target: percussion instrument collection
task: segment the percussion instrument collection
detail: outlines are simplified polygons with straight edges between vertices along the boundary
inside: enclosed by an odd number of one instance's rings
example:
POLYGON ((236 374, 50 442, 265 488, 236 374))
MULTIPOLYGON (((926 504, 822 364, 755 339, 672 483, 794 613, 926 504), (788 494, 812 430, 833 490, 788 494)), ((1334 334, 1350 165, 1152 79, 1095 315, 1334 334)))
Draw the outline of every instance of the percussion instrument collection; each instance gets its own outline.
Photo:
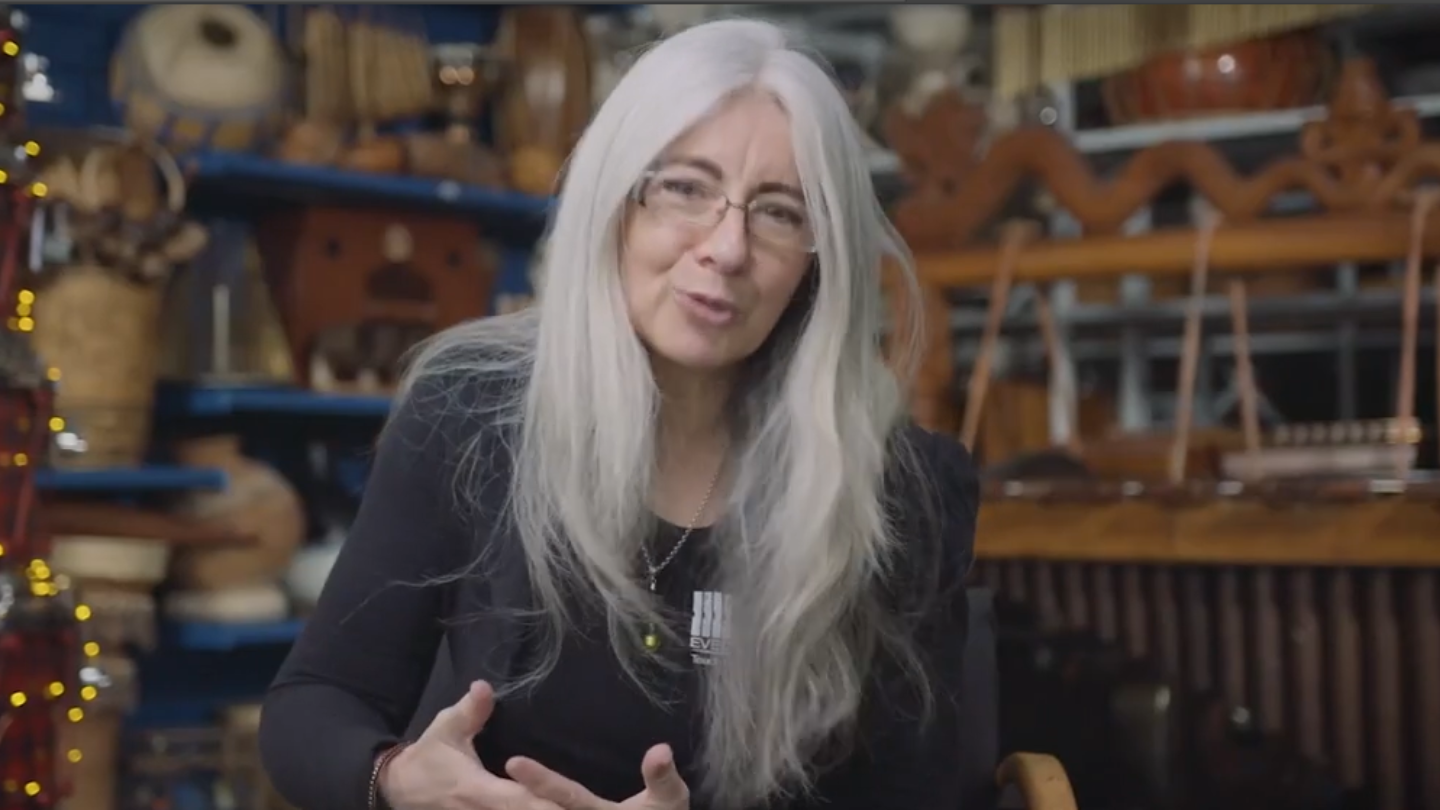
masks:
MULTIPOLYGON (((924 335, 926 353, 911 405, 917 421, 958 435, 994 468, 980 513, 977 577, 1051 634, 1078 634, 1101 648, 1074 654, 1047 689, 1070 689, 1087 677, 1105 723, 1132 723, 1129 752, 1163 739, 1157 758, 1094 764, 1095 769, 1125 767, 1129 791, 1087 789, 1101 806, 1254 806, 1337 807, 1345 797, 1385 810, 1440 808, 1440 781, 1428 765, 1440 737, 1440 590, 1440 481, 1417 463, 1435 440, 1440 412, 1420 412, 1420 325, 1432 264, 1440 255, 1430 177, 1440 169, 1440 144, 1423 136, 1415 110, 1388 101, 1374 62, 1352 57, 1337 71, 1326 115, 1302 126, 1297 151, 1251 170, 1237 170, 1219 146, 1193 141, 1160 142, 1141 148, 1103 178, 1065 135, 1045 126, 1023 126, 978 145, 977 110, 957 93, 939 94, 920 114, 892 111, 886 125, 914 188, 894 209, 897 223, 915 251, 924 294, 919 302, 896 300, 946 322, 949 297, 964 291, 989 303, 967 385, 957 385, 953 338, 945 326, 924 335), (1185 302, 1173 380, 1173 427, 1139 435, 1078 419, 1077 391, 1055 385, 1032 421, 1068 413, 1066 433, 1040 421, 1022 459, 990 454, 1013 446, 1015 412, 993 416, 988 403, 1010 300, 1033 287, 1034 325, 1054 382, 1069 356, 1063 321, 1050 307, 1052 287, 1062 281, 1110 282, 1131 275, 1175 280, 1185 302), (1307 275, 1342 262, 1395 263, 1399 346, 1391 413, 1382 419, 1262 426, 1249 292, 1254 274, 1307 275), (1234 426, 1196 427, 1200 348, 1211 303, 1229 315, 1236 406, 1234 426), (1080 236, 1050 234, 1033 222, 1012 221, 988 230, 1013 193, 1030 183, 1079 226, 1080 236), (1125 226, 1178 183, 1198 197, 1190 224, 1140 231, 1125 226), (1295 216, 1268 215, 1277 195, 1302 188, 1319 211, 1295 216), (1108 648, 1148 667, 1139 682, 1100 672, 1108 648), (1240 779, 1246 770, 1293 786, 1283 802, 1240 779), (1194 714, 1160 716, 1161 694, 1202 703, 1194 714), (1259 736, 1241 746, 1227 714, 1259 736)), ((1181 113, 1174 108, 1126 105, 1128 119, 1181 113)), ((1283 103, 1305 104, 1298 90, 1283 103)))
MULTIPOLYGON (((1440 810, 1440 689, 1440 569, 1440 474, 1423 470, 1440 422, 1426 403, 1422 325, 1440 314, 1428 264, 1440 258, 1439 142, 1426 137, 1416 110, 1389 99, 1376 63, 1336 48, 1323 27, 1362 16, 1373 6, 1347 5, 895 7, 884 12, 884 53, 850 47, 842 82, 858 122, 904 178, 892 215, 918 259, 920 298, 886 287, 890 305, 924 312, 923 358, 910 395, 915 422, 959 436, 985 465, 975 581, 1000 595, 1007 746, 1061 753, 1084 807, 1335 807, 1341 794, 1381 810, 1440 810), (1254 301, 1268 290, 1319 289, 1314 278, 1341 262, 1393 264, 1397 358, 1391 406, 1377 418, 1282 422, 1265 409, 1267 383, 1254 346, 1269 333, 1254 301), (1179 336, 1159 385, 1170 392, 1166 428, 1119 432, 1108 370, 1082 378, 1060 291, 1115 304, 1136 279, 1169 297, 1179 336), (1159 123, 1312 107, 1286 156, 1249 166, 1215 143, 1161 139, 1100 165, 1072 138, 1076 86, 1110 125, 1138 132, 1159 123), (1208 335, 1218 319, 1232 359, 1233 403, 1225 419, 1201 417, 1208 335), (950 317, 957 301, 985 303, 974 339, 956 340, 950 317), (1149 227, 1177 185, 1193 192, 1186 223, 1149 227), (1317 210, 1283 218, 1271 211, 1299 193, 1317 210)), ((490 312, 504 243, 530 239, 519 225, 389 204, 298 202, 237 221, 197 218, 187 170, 205 153, 243 153, 357 186, 387 175, 427 179, 440 207, 460 196, 512 192, 536 221, 580 133, 640 43, 726 7, 659 5, 597 18, 578 6, 503 6, 492 38, 438 31, 425 6, 303 5, 279 13, 237 4, 150 4, 130 17, 109 60, 109 96, 126 134, 54 153, 21 135, 22 31, 0 29, 0 443, 0 810, 52 808, 76 779, 75 810, 166 806, 187 768, 221 772, 225 807, 277 808, 255 760, 256 706, 232 706, 219 730, 149 730, 137 737, 128 786, 117 786, 122 717, 136 697, 136 661, 117 651, 155 645, 156 615, 226 624, 275 619, 314 599, 345 532, 303 554, 307 505, 277 471, 245 455, 233 434, 178 442, 180 461, 229 472, 231 485, 165 510, 36 497, 35 468, 139 466, 150 451, 156 380, 297 385, 318 392, 387 396, 407 350, 436 331, 490 312), (157 610, 155 588, 163 579, 181 585, 157 610)), ((497 303, 502 312, 529 305, 522 295, 497 303)))

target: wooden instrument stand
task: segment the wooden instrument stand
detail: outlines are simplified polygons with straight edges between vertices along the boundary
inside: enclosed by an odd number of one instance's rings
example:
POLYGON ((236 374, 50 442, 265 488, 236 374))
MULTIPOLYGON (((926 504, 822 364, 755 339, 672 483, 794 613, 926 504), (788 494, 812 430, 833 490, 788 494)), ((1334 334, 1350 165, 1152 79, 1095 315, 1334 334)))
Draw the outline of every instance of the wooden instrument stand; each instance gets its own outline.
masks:
MULTIPOLYGON (((1391 106, 1369 61, 1346 63, 1326 118, 1304 125, 1298 153, 1244 176, 1203 142, 1162 143, 1137 152, 1111 179, 1100 179, 1063 136, 1045 129, 1019 130, 1000 137, 982 158, 974 157, 984 115, 953 98, 939 99, 917 120, 893 114, 886 126, 914 190, 893 212, 916 255, 922 291, 919 302, 888 292, 898 307, 924 308, 924 350, 912 393, 914 418, 924 426, 974 439, 1004 304, 1012 285, 1142 275, 1190 279, 1174 435, 1162 481, 996 481, 988 485, 979 523, 977 575, 1008 599, 1030 605, 1047 623, 1122 643, 1128 655, 1150 661, 1181 693, 1218 692, 1227 707, 1246 708, 1265 733, 1284 738, 1313 762, 1328 762, 1345 789, 1372 790, 1381 810, 1440 810, 1440 774, 1417 765, 1440 744, 1440 634, 1440 480, 1414 475, 1406 463, 1386 476, 1317 481, 1197 479, 1188 475, 1189 422, 1200 330, 1200 300, 1213 273, 1303 273, 1336 261, 1406 262, 1401 312, 1401 374, 1392 426, 1403 439, 1418 441, 1414 407, 1422 262, 1440 257, 1440 212, 1423 182, 1440 178, 1440 142, 1423 140, 1415 111, 1391 106), (954 366, 945 293, 955 288, 990 286, 990 310, 962 416, 952 399, 954 366), (982 231, 1025 182, 1037 183, 1085 229, 1083 238, 1042 240, 1025 228, 1001 227, 999 245, 982 244, 982 231), (1189 185, 1211 210, 1196 226, 1122 236, 1122 224, 1177 182, 1189 185), (1313 197, 1322 213, 1274 220, 1263 216, 1278 194, 1299 190, 1313 197)), ((1245 281, 1227 283, 1236 348, 1245 453, 1261 443, 1248 362, 1245 281)), ((1048 349, 1054 327, 1044 310, 1037 314, 1048 349)))

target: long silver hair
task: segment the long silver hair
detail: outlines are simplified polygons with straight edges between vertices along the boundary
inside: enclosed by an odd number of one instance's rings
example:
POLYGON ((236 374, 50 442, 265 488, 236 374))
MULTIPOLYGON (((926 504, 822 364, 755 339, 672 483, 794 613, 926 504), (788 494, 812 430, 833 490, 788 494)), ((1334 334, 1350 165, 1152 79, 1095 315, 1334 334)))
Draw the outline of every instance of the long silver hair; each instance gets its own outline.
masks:
MULTIPOLYGON (((506 515, 526 554, 543 635, 542 654, 505 689, 535 684, 552 670, 563 634, 574 628, 575 594, 587 594, 608 618, 610 643, 632 678, 649 690, 655 676, 637 642, 643 627, 661 621, 661 608, 639 581, 640 544, 655 526, 647 502, 654 476, 660 399, 646 350, 630 325, 620 282, 620 233, 633 188, 666 147, 735 93, 752 89, 770 94, 787 110, 803 192, 815 223, 818 247, 814 283, 806 287, 804 311, 782 320, 736 398, 743 418, 732 441, 728 503, 712 535, 721 558, 719 589, 728 594, 730 644, 704 676, 706 712, 698 787, 717 808, 738 808, 812 788, 816 760, 854 725, 873 662, 886 649, 923 678, 920 660, 877 596, 879 578, 892 564, 896 532, 884 500, 884 481, 894 470, 917 323, 892 325, 902 337, 884 357, 881 267, 887 257, 909 295, 916 293, 912 258, 876 199, 858 128, 828 71, 772 23, 727 19, 698 25, 658 43, 637 60, 599 109, 568 162, 537 282, 538 304, 522 313, 473 321, 438 335, 417 354, 401 395, 426 378, 496 380, 502 393, 484 416, 488 423, 504 425, 514 466, 506 515)), ((468 469, 483 474, 488 460, 472 452, 468 469)), ((473 474, 461 492, 478 489, 473 474)))

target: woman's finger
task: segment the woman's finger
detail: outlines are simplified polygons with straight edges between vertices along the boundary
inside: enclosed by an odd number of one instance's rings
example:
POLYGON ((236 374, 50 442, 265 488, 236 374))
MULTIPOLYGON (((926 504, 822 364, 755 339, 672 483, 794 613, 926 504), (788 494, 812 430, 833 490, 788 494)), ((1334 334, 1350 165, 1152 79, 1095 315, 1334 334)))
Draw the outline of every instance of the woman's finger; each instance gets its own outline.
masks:
POLYGON ((505 768, 511 779, 523 786, 536 796, 558 804, 565 810, 607 810, 613 805, 596 796, 580 784, 526 757, 513 757, 507 761, 505 768))
POLYGON ((494 689, 485 681, 476 681, 456 703, 440 712, 434 719, 426 731, 424 736, 473 754, 473 738, 481 732, 492 714, 495 706, 494 689))
POLYGON ((472 781, 466 783, 457 798, 456 806, 478 810, 490 810, 495 807, 517 810, 570 810, 548 799, 538 796, 521 784, 483 771, 472 781))
POLYGON ((673 752, 668 745, 660 744, 648 750, 642 761, 642 774, 647 791, 651 799, 666 807, 686 807, 689 799, 688 787, 679 773, 675 763, 673 752))

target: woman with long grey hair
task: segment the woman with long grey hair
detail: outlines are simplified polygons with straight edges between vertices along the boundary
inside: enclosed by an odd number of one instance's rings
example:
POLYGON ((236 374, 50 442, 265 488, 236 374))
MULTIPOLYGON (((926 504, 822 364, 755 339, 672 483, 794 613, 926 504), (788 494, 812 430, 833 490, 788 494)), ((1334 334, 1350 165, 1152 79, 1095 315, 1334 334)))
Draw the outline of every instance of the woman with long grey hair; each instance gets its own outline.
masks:
POLYGON ((971 560, 978 485, 968 456, 956 442, 916 429, 905 420, 905 351, 882 355, 881 264, 888 258, 914 288, 910 256, 876 201, 857 128, 827 72, 770 23, 734 20, 700 24, 659 43, 635 63, 598 112, 569 159, 532 310, 475 321, 439 335, 418 353, 381 442, 360 511, 318 606, 267 696, 260 745, 278 790, 302 810, 523 810, 819 808, 951 810, 958 805, 959 674, 966 616, 962 580, 971 560))

